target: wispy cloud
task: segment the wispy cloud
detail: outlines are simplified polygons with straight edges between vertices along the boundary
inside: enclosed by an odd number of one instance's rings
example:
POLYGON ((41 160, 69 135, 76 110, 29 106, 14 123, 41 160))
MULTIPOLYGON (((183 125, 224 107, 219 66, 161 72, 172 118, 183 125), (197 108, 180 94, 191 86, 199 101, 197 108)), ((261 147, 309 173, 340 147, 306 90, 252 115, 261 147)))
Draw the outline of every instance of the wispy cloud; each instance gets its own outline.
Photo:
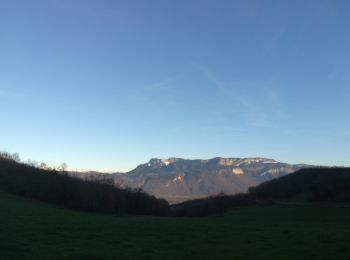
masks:
POLYGON ((230 126, 217 125, 213 126, 201 126, 199 130, 200 130, 204 132, 210 132, 223 133, 230 132, 228 133, 237 132, 247 132, 248 130, 247 128, 243 127, 236 127, 230 126))
POLYGON ((166 78, 160 79, 153 83, 144 85, 144 86, 137 87, 130 91, 129 98, 130 102, 136 102, 144 104, 146 106, 163 107, 164 109, 168 108, 181 109, 188 107, 187 103, 179 98, 179 95, 183 94, 183 89, 179 82, 184 76, 183 74, 176 74, 166 78))
POLYGON ((176 87, 176 81, 177 81, 183 77, 183 75, 174 75, 169 77, 168 77, 160 80, 151 84, 147 85, 143 87, 143 90, 148 91, 159 91, 169 93, 173 93, 178 90, 176 87))
POLYGON ((280 93, 274 88, 265 83, 260 86, 253 86, 253 88, 247 84, 235 82, 231 83, 224 80, 215 74, 208 68, 196 62, 191 62, 192 66, 203 74, 222 95, 231 100, 239 109, 239 113, 243 114, 249 125, 259 127, 279 128, 278 121, 288 118, 288 114, 286 113, 280 93), (248 87, 254 90, 247 91, 248 87))

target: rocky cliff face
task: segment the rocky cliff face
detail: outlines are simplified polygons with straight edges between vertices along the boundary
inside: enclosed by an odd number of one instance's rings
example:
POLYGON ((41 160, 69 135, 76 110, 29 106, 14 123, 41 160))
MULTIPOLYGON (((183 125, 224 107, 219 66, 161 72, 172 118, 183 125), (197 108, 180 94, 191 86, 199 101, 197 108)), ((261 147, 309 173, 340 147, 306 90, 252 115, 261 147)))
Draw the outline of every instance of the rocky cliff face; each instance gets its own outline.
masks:
POLYGON ((158 197, 167 199, 171 203, 175 203, 187 200, 214 195, 219 193, 234 194, 247 191, 249 187, 254 186, 271 179, 286 175, 306 166, 307 165, 294 165, 278 162, 272 159, 260 158, 224 158, 219 157, 207 160, 190 160, 178 158, 158 159, 152 159, 148 162, 140 165, 130 172, 123 174, 113 174, 113 181, 115 185, 137 189, 141 189, 158 197))

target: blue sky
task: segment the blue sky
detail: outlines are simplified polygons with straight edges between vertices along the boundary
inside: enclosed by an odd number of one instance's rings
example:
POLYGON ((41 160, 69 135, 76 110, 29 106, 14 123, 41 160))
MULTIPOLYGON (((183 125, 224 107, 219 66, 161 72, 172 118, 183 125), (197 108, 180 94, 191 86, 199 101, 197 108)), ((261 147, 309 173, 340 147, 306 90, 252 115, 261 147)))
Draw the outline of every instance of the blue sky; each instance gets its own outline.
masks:
POLYGON ((350 166, 350 29, 350 1, 211 1, 167 0, 151 1, 32 0, 1 0, 0 8, 0 150, 19 153, 23 160, 32 159, 55 165, 65 162, 72 168, 112 170, 126 171, 154 157, 210 158, 215 156, 236 157, 262 156, 286 162, 350 166))

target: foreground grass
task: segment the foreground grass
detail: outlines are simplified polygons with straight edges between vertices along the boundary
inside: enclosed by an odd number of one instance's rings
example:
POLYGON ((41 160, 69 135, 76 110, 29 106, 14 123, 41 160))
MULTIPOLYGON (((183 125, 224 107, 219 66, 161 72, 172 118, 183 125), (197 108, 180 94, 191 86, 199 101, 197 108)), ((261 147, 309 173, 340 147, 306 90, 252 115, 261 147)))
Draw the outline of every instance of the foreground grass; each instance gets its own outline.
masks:
POLYGON ((214 217, 199 219, 183 219, 139 217, 118 217, 77 212, 63 209, 1 193, 0 194, 0 259, 161 259, 350 259, 350 208, 311 206, 279 206, 242 208, 234 210, 222 217, 214 217))

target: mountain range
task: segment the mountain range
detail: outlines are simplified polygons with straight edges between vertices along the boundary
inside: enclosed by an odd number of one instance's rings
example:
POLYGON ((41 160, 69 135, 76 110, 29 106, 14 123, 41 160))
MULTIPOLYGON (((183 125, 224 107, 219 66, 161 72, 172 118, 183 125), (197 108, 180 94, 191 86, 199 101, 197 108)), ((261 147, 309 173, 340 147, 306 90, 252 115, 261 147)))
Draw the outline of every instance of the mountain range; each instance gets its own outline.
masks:
POLYGON ((204 160, 197 159, 193 160, 172 157, 167 159, 159 159, 155 158, 146 163, 139 165, 134 169, 126 173, 118 173, 108 174, 96 172, 88 172, 84 173, 74 172, 69 173, 71 176, 108 183, 124 188, 129 188, 138 190, 142 190, 159 198, 164 198, 170 203, 177 203, 189 200, 222 194, 234 194, 246 192, 249 187, 253 187, 270 180, 276 178, 292 173, 302 168, 309 167, 308 165, 300 164, 289 164, 280 162, 270 159, 257 157, 251 158, 224 158, 220 157, 204 160))

